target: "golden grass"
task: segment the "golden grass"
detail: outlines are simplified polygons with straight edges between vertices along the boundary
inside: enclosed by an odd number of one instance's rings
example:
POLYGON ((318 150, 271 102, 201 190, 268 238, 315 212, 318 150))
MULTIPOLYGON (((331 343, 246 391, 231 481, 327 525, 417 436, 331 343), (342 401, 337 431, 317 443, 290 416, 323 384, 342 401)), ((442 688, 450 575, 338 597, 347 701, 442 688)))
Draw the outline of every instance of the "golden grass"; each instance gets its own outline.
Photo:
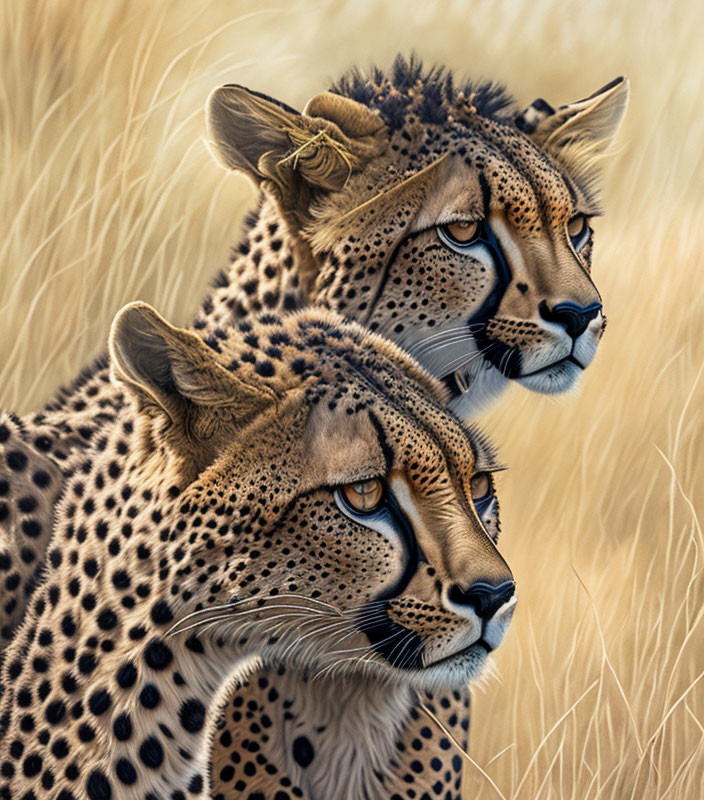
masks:
POLYGON ((244 180, 218 170, 204 147, 202 106, 210 89, 224 81, 242 82, 299 106, 351 63, 388 62, 396 51, 410 49, 462 71, 503 79, 525 103, 542 94, 556 103, 577 99, 623 71, 632 77, 633 99, 605 187, 608 216, 599 223, 595 273, 611 321, 599 355, 576 396, 552 400, 514 389, 485 419, 512 468, 501 480, 505 553, 517 576, 520 601, 511 632, 495 657, 501 680, 490 678, 476 693, 470 752, 479 768, 466 770, 467 798, 700 798, 704 781, 704 640, 702 633, 704 540, 700 524, 704 487, 698 460, 704 445, 703 288, 699 263, 704 247, 702 210, 703 74, 700 41, 704 6, 692 0, 673 5, 656 1, 505 0, 401 4, 392 0, 284 4, 253 14, 254 4, 233 1, 193 3, 188 0, 90 2, 86 0, 6 0, 0 7, 0 309, 0 403, 22 411, 37 405, 100 349, 111 317, 123 302, 142 297, 175 322, 186 321, 238 233, 238 221, 255 195, 244 180))

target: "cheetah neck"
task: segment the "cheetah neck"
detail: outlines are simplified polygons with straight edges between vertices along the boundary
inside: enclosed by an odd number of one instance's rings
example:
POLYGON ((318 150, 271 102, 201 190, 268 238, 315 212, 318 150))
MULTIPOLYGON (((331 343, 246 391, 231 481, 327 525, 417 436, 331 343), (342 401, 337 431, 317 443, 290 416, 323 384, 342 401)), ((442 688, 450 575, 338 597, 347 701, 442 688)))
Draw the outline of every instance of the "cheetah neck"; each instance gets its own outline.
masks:
MULTIPOLYGON (((252 742, 262 740, 266 758, 310 799, 343 800, 347 798, 366 798, 374 800, 388 797, 388 783, 397 764, 394 759, 398 739, 415 707, 415 696, 409 688, 364 677, 349 676, 340 678, 308 678, 299 671, 281 668, 277 671, 259 671, 252 676, 245 696, 250 698, 239 713, 241 718, 228 728, 230 737, 241 730, 244 738, 236 744, 245 755, 252 742), (252 736, 251 730, 263 730, 263 736, 252 736), (255 708, 266 709, 260 719, 255 708)), ((214 776, 227 777, 229 768, 215 764, 214 776)), ((255 773, 251 777, 255 789, 259 783, 255 773)), ((234 713, 232 708, 227 713, 229 722, 234 713)))
POLYGON ((238 245, 234 248, 229 268, 216 277, 212 293, 207 297, 194 321, 194 327, 198 329, 207 326, 222 326, 251 315, 266 312, 288 312, 302 308, 314 302, 314 287, 319 268, 307 242, 300 232, 293 230, 272 199, 262 194, 258 209, 249 216, 246 224, 247 228, 238 245))
POLYGON ((212 293, 207 297, 194 321, 195 329, 224 326, 257 314, 269 312, 289 312, 313 305, 328 308, 363 323, 369 319, 382 278, 383 266, 389 258, 395 240, 391 234, 375 240, 373 249, 366 241, 349 242, 345 237, 336 239, 324 250, 315 250, 305 233, 292 227, 272 199, 263 194, 258 209, 248 218, 248 227, 236 248, 228 270, 219 272, 212 293))
POLYGON ((53 569, 33 598, 19 632, 3 655, 0 709, 0 750, 3 760, 8 752, 18 765, 0 775, 0 797, 55 797, 103 800, 110 797, 183 799, 208 796, 208 730, 211 712, 231 673, 254 667, 237 643, 168 634, 173 624, 194 609, 194 603, 175 603, 170 589, 167 551, 178 535, 167 526, 181 495, 174 482, 181 472, 179 459, 158 456, 148 447, 150 424, 133 426, 128 414, 119 417, 106 434, 111 446, 90 451, 69 479, 47 557, 53 569))

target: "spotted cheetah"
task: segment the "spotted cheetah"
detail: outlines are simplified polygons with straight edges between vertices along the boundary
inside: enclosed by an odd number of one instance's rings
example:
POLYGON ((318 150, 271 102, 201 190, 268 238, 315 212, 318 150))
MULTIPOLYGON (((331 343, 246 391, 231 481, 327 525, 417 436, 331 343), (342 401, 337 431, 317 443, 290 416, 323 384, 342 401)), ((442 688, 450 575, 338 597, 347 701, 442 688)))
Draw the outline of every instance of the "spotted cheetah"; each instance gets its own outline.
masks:
POLYGON ((100 359, 41 411, 23 418, 0 411, 0 548, 0 584, 2 591, 0 610, 0 648, 4 647, 12 637, 16 625, 22 618, 26 604, 41 577, 46 550, 52 528, 55 506, 62 493, 65 480, 72 472, 96 433, 105 425, 114 421, 116 412, 122 405, 121 394, 110 381, 105 359, 100 359))
POLYGON ((121 401, 76 462, 58 506, 45 579, 35 592, 20 630, 4 654, 0 708, 0 797, 108 800, 113 797, 182 800, 210 796, 209 749, 216 710, 231 682, 242 682, 262 660, 282 670, 278 691, 260 677, 255 683, 272 716, 251 700, 238 706, 237 796, 253 798, 411 797, 402 763, 421 781, 441 780, 443 770, 458 776, 448 748, 424 766, 414 754, 419 692, 461 688, 478 675, 506 632, 515 605, 514 578, 481 521, 496 457, 484 438, 446 410, 447 390, 394 345, 328 311, 314 310, 283 318, 272 314, 198 334, 172 327, 145 304, 131 304, 116 317, 110 340, 112 372, 122 389, 121 401), (397 747, 407 728, 413 732, 405 750, 397 747))
MULTIPOLYGON (((4 443, 3 461, 13 468, 6 470, 12 483, 6 494, 17 499, 17 513, 33 507, 32 515, 23 517, 17 544, 25 538, 42 553, 53 521, 53 504, 63 482, 85 466, 85 453, 98 429, 115 419, 115 413, 124 405, 122 393, 117 391, 106 392, 104 363, 100 369, 90 370, 39 414, 23 420, 13 417, 0 426, 0 437, 4 443), (64 414, 66 403, 71 407, 71 415, 64 414)), ((282 685, 285 680, 288 693, 299 700, 310 697, 321 685, 319 677, 311 687, 305 676, 279 666, 262 665, 253 680, 241 680, 229 697, 230 710, 223 708, 213 750, 212 776, 217 800, 240 795, 242 780, 235 765, 242 749, 254 746, 242 733, 241 720, 260 715, 265 726, 279 711, 276 722, 282 729, 301 724, 296 712, 291 710, 282 685)), ((451 742, 436 730, 415 707, 397 739, 395 757, 390 763, 395 772, 403 776, 405 789, 414 792, 428 776, 428 786, 437 796, 440 785, 459 790, 461 761, 457 755, 450 756, 451 742), (426 776, 418 771, 423 762, 432 765, 426 776)), ((469 695, 467 687, 448 693, 423 693, 422 698, 427 708, 439 716, 461 746, 466 747, 469 718, 469 695)), ((29 566, 23 571, 10 569, 16 554, 4 553, 0 561, 0 569, 7 569, 5 592, 8 622, 14 621, 28 600, 41 572, 34 558, 22 557, 29 566), (19 594, 20 578, 26 581, 27 594, 19 594)), ((484 527, 496 542, 499 534, 498 506, 490 485, 479 486, 475 506, 484 527)), ((308 702, 304 705, 315 710, 333 711, 330 702, 308 702)), ((383 689, 367 677, 366 691, 372 694, 383 689)), ((307 767, 308 761, 297 747, 293 755, 307 767)), ((6 639, 11 638, 11 625, 2 632, 6 639)), ((332 686, 331 691, 336 695, 339 687, 332 686)), ((105 447, 102 435, 98 447, 105 447)), ((109 477, 116 468, 110 465, 109 477)))
MULTIPOLYGON (((567 390, 592 359, 605 322, 598 294, 589 275, 593 241, 588 219, 599 212, 599 157, 618 128, 627 102, 628 82, 619 78, 584 100, 556 108, 539 99, 522 112, 506 91, 490 83, 456 85, 452 73, 398 57, 390 72, 353 70, 329 90, 312 98, 302 112, 239 86, 220 87, 208 100, 207 117, 214 155, 229 168, 245 171, 261 188, 260 203, 227 271, 220 274, 194 321, 195 329, 227 324, 263 310, 289 311, 311 305, 328 307, 398 342, 433 374, 447 382, 452 408, 465 419, 491 399, 512 379, 539 392, 567 390)), ((75 425, 66 417, 115 402, 103 360, 91 368, 99 394, 85 398, 63 393, 48 408, 58 426, 75 425)), ((14 587, 0 605, 0 634, 10 635, 34 570, 23 566, 6 577, 14 587)), ((14 565, 26 543, 12 516, 0 521, 0 550, 14 565)), ((50 525, 53 496, 39 498, 45 529, 50 525)), ((26 427, 46 424, 45 414, 23 420, 26 427)), ((11 453, 16 447, 11 437, 4 448, 11 453)))
POLYGON ((248 233, 195 323, 239 319, 254 311, 298 308, 311 304, 329 307, 396 341, 450 387, 452 407, 466 419, 499 394, 512 379, 529 389, 545 393, 562 392, 573 386, 594 357, 605 323, 600 296, 590 277, 593 241, 590 219, 600 213, 600 167, 603 154, 619 125, 627 104, 628 82, 620 77, 584 100, 554 108, 540 98, 522 112, 508 93, 491 83, 456 83, 451 72, 398 58, 390 72, 353 70, 328 91, 314 96, 302 112, 238 85, 219 87, 208 100, 207 121, 213 153, 226 168, 245 172, 261 190, 261 204, 248 233))
MULTIPOLYGON (((354 70, 329 91, 312 99, 302 113, 241 87, 223 87, 211 96, 208 113, 213 149, 225 166, 246 171, 262 188, 262 200, 228 272, 221 274, 193 324, 198 331, 268 309, 290 311, 313 303, 335 309, 395 339, 449 386, 451 405, 465 417, 496 394, 512 378, 537 391, 558 391, 568 387, 592 357, 604 324, 600 301, 588 275, 593 245, 587 218, 598 211, 598 158, 618 126, 626 103, 627 83, 619 79, 585 100, 555 109, 540 99, 521 114, 509 96, 491 84, 455 87, 451 74, 398 59, 389 75, 374 69, 368 78, 354 70)), ((9 512, 0 544, 0 565, 7 565, 0 630, 7 639, 35 582, 44 537, 27 546, 23 525, 9 512), (22 554, 32 562, 21 566, 22 554)), ((25 429, 49 424, 73 426, 67 418, 119 402, 99 361, 88 376, 91 392, 86 398, 63 394, 45 413, 23 420, 25 429)), ((33 520, 44 532, 49 530, 57 489, 39 496, 33 520)), ((5 506, 8 511, 28 495, 13 486, 5 506)), ((10 427, 5 453, 17 451, 15 429, 10 427)), ((446 721, 466 727, 466 715, 452 711, 446 721)), ((65 463, 57 466, 57 479, 64 475, 65 463)))

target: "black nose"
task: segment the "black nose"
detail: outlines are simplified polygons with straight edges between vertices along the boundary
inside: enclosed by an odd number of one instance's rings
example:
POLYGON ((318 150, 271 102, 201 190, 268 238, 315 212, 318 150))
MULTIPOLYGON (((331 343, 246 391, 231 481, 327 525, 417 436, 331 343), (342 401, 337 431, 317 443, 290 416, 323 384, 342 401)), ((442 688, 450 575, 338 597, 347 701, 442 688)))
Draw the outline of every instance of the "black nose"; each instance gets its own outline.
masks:
POLYGON ((465 590, 456 584, 451 587, 448 593, 449 600, 458 605, 469 605, 483 621, 488 621, 496 612, 502 606, 513 596, 515 589, 514 581, 506 581, 498 585, 494 585, 483 581, 477 581, 465 590))
POLYGON ((563 302, 549 308, 546 302, 542 301, 539 306, 539 312, 542 318, 550 322, 554 322, 563 326, 570 337, 575 339, 585 331, 590 321, 595 318, 602 308, 601 303, 594 303, 586 307, 582 307, 570 302, 563 302))

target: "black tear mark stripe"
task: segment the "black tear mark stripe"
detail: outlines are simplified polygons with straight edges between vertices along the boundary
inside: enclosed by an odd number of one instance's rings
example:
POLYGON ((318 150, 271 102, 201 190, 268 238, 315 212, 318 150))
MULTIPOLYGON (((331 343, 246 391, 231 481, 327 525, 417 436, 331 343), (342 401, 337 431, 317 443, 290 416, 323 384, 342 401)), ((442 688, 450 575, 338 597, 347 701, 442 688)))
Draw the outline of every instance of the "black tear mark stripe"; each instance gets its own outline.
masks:
POLYGON ((379 420, 372 411, 368 411, 369 418, 376 432, 380 448, 385 461, 385 470, 387 474, 390 472, 393 466, 395 458, 393 449, 389 444, 382 426, 379 420))
POLYGON ((491 188, 483 172, 480 169, 477 173, 477 177, 481 192, 482 198, 483 211, 484 219, 488 221, 491 208, 491 188))

